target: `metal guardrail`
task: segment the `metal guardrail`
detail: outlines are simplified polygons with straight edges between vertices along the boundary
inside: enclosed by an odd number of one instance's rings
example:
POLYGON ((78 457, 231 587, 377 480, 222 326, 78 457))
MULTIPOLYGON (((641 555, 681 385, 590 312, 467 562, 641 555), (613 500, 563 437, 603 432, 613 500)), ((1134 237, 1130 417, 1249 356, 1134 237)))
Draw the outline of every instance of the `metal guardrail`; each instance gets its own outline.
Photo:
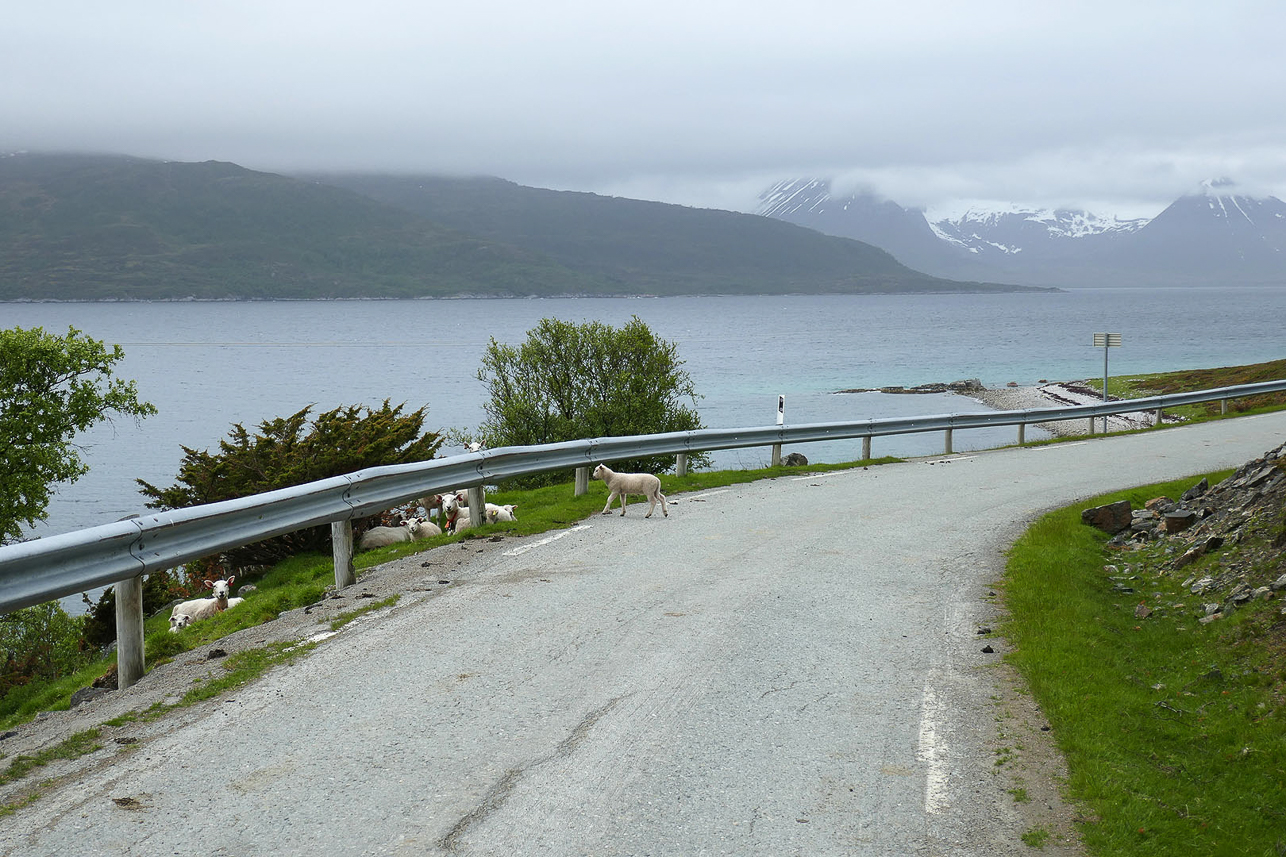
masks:
POLYGON ((651 435, 589 439, 540 446, 496 448, 420 463, 379 467, 262 494, 186 509, 146 513, 126 520, 0 548, 0 613, 115 583, 302 528, 360 518, 439 491, 475 487, 525 475, 575 468, 626 458, 937 431, 947 431, 947 452, 953 430, 1039 423, 1172 408, 1192 404, 1286 391, 1286 380, 1079 406, 727 429, 707 429, 651 435))

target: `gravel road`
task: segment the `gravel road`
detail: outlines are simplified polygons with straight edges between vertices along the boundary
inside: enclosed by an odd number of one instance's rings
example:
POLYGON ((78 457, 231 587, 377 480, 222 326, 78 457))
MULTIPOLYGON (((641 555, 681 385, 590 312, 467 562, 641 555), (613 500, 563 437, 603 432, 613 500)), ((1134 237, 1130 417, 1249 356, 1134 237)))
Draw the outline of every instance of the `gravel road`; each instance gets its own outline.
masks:
MULTIPOLYGON (((1044 725, 1003 664, 1004 640, 978 635, 999 620, 995 591, 1008 545, 1038 513, 1098 493, 1243 463, 1282 442, 1286 413, 1138 435, 929 459, 831 474, 785 478, 673 498, 669 517, 642 518, 646 505, 542 536, 451 545, 380 567, 339 598, 217 644, 225 650, 324 633, 324 618, 367 594, 404 593, 399 604, 355 621, 303 659, 221 699, 179 711, 158 722, 103 729, 104 748, 76 762, 52 764, 41 776, 63 778, 0 823, 3 854, 808 855, 1028 855, 1021 833, 1043 826, 1055 834, 1045 853, 1078 854, 1073 811, 1057 795, 1060 762, 1044 725)), ((155 670, 135 687, 29 725, 0 744, 4 753, 29 752, 74 730, 175 695, 217 666, 206 647, 155 670)))

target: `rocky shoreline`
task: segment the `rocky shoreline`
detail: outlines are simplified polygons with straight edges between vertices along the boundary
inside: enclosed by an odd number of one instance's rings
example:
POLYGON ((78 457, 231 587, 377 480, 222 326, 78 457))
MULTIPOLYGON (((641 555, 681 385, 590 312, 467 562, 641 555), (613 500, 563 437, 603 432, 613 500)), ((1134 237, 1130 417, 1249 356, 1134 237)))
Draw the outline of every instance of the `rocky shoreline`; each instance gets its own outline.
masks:
MULTIPOLYGON (((988 388, 977 379, 965 379, 957 381, 925 384, 912 387, 855 388, 837 391, 843 393, 878 392, 888 394, 915 394, 950 393, 969 397, 997 410, 1025 410, 1071 406, 1101 402, 1101 394, 1088 385, 1089 381, 1053 382, 1043 381, 1033 386, 1008 385, 1000 388, 988 388)), ((1155 426, 1155 414, 1150 412, 1137 412, 1110 416, 1109 431, 1126 431, 1155 426)), ((1056 436, 1064 437, 1090 434, 1089 420, 1083 418, 1039 423, 1034 424, 1056 436)))

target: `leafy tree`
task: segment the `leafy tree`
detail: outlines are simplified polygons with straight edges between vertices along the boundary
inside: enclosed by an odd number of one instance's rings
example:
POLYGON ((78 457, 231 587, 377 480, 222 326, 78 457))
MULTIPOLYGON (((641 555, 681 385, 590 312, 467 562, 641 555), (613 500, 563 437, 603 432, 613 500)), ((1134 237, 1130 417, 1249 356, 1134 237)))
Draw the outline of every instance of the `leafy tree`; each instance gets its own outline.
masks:
POLYGON ((0 617, 0 699, 12 689, 38 679, 50 679, 73 673, 90 662, 96 654, 82 640, 83 617, 71 617, 56 600, 12 612, 0 617))
POLYGON ((140 418, 157 412, 151 404, 138 401, 135 383, 114 377, 113 366, 125 356, 119 344, 108 349, 101 341, 95 340, 70 327, 64 337, 37 328, 0 330, 0 474, 0 542, 21 538, 21 524, 31 526, 45 518, 53 484, 75 481, 88 470, 72 441, 74 436, 116 413, 140 418))
MULTIPOLYGON (((518 348, 491 340, 477 375, 491 393, 478 434, 488 446, 532 445, 595 437, 620 436, 691 430, 703 427, 697 411, 682 402, 686 399, 696 404, 697 394, 673 343, 660 339, 636 316, 619 330, 599 322, 576 324, 550 318, 542 319, 518 348)), ((673 457, 663 456, 622 461, 622 469, 662 472, 673 464, 673 457)), ((526 485, 548 484, 566 478, 565 474, 543 474, 514 481, 526 485)), ((708 464, 706 456, 696 455, 692 465, 708 464)))
MULTIPOLYGON (((174 509, 217 502, 320 480, 374 466, 431 460, 443 441, 438 434, 422 432, 427 407, 403 414, 402 405, 391 407, 387 399, 377 410, 359 406, 341 406, 310 419, 311 405, 290 416, 262 421, 254 435, 237 422, 215 453, 182 447, 185 454, 175 484, 163 490, 139 478, 140 491, 151 499, 149 508, 174 509)), ((272 564, 299 552, 330 551, 330 527, 318 526, 280 536, 227 552, 218 561, 231 568, 272 564)))

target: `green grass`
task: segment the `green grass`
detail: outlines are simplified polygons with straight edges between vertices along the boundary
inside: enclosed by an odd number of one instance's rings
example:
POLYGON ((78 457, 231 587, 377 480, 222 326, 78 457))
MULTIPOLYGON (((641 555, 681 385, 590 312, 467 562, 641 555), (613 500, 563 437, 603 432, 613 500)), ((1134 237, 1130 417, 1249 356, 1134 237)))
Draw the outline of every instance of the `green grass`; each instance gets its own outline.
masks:
MULTIPOLYGON (((1196 623, 1197 600, 1180 587, 1188 570, 1176 575, 1147 573, 1130 595, 1115 592, 1103 566, 1129 557, 1106 556, 1103 534, 1079 523, 1082 508, 1128 498, 1136 508, 1157 495, 1179 496, 1196 478, 1100 497, 1042 517, 1011 549, 1003 591, 1010 618, 1002 630, 1014 648, 1009 658, 1025 677, 1069 760, 1071 798, 1086 805, 1097 820, 1083 827, 1085 843, 1096 855, 1144 855, 1281 854, 1286 846, 1286 720, 1282 696, 1286 673, 1270 645, 1278 602, 1246 608, 1217 624, 1196 623), (1139 600, 1173 606, 1168 621, 1135 619, 1134 608, 1139 600)), ((1212 474, 1212 484, 1228 474, 1212 474)))
MULTIPOLYGON (((1187 392, 1286 379, 1286 359, 1262 363, 1219 368, 1109 377, 1108 390, 1111 396, 1128 399, 1187 392)), ((1242 415, 1286 408, 1286 393, 1234 399, 1228 402, 1228 414, 1242 415)), ((1169 409, 1165 412, 1191 421, 1198 421, 1222 417, 1221 404, 1217 401, 1169 409)), ((1103 382, 1093 378, 1088 385, 1100 390, 1103 382)))
POLYGON ((20 755, 14 758, 6 768, 0 772, 0 785, 11 783, 24 778, 34 770, 47 765, 52 761, 64 759, 74 759, 102 748, 97 740, 100 734, 97 729, 90 729, 76 734, 59 744, 33 755, 20 755))

